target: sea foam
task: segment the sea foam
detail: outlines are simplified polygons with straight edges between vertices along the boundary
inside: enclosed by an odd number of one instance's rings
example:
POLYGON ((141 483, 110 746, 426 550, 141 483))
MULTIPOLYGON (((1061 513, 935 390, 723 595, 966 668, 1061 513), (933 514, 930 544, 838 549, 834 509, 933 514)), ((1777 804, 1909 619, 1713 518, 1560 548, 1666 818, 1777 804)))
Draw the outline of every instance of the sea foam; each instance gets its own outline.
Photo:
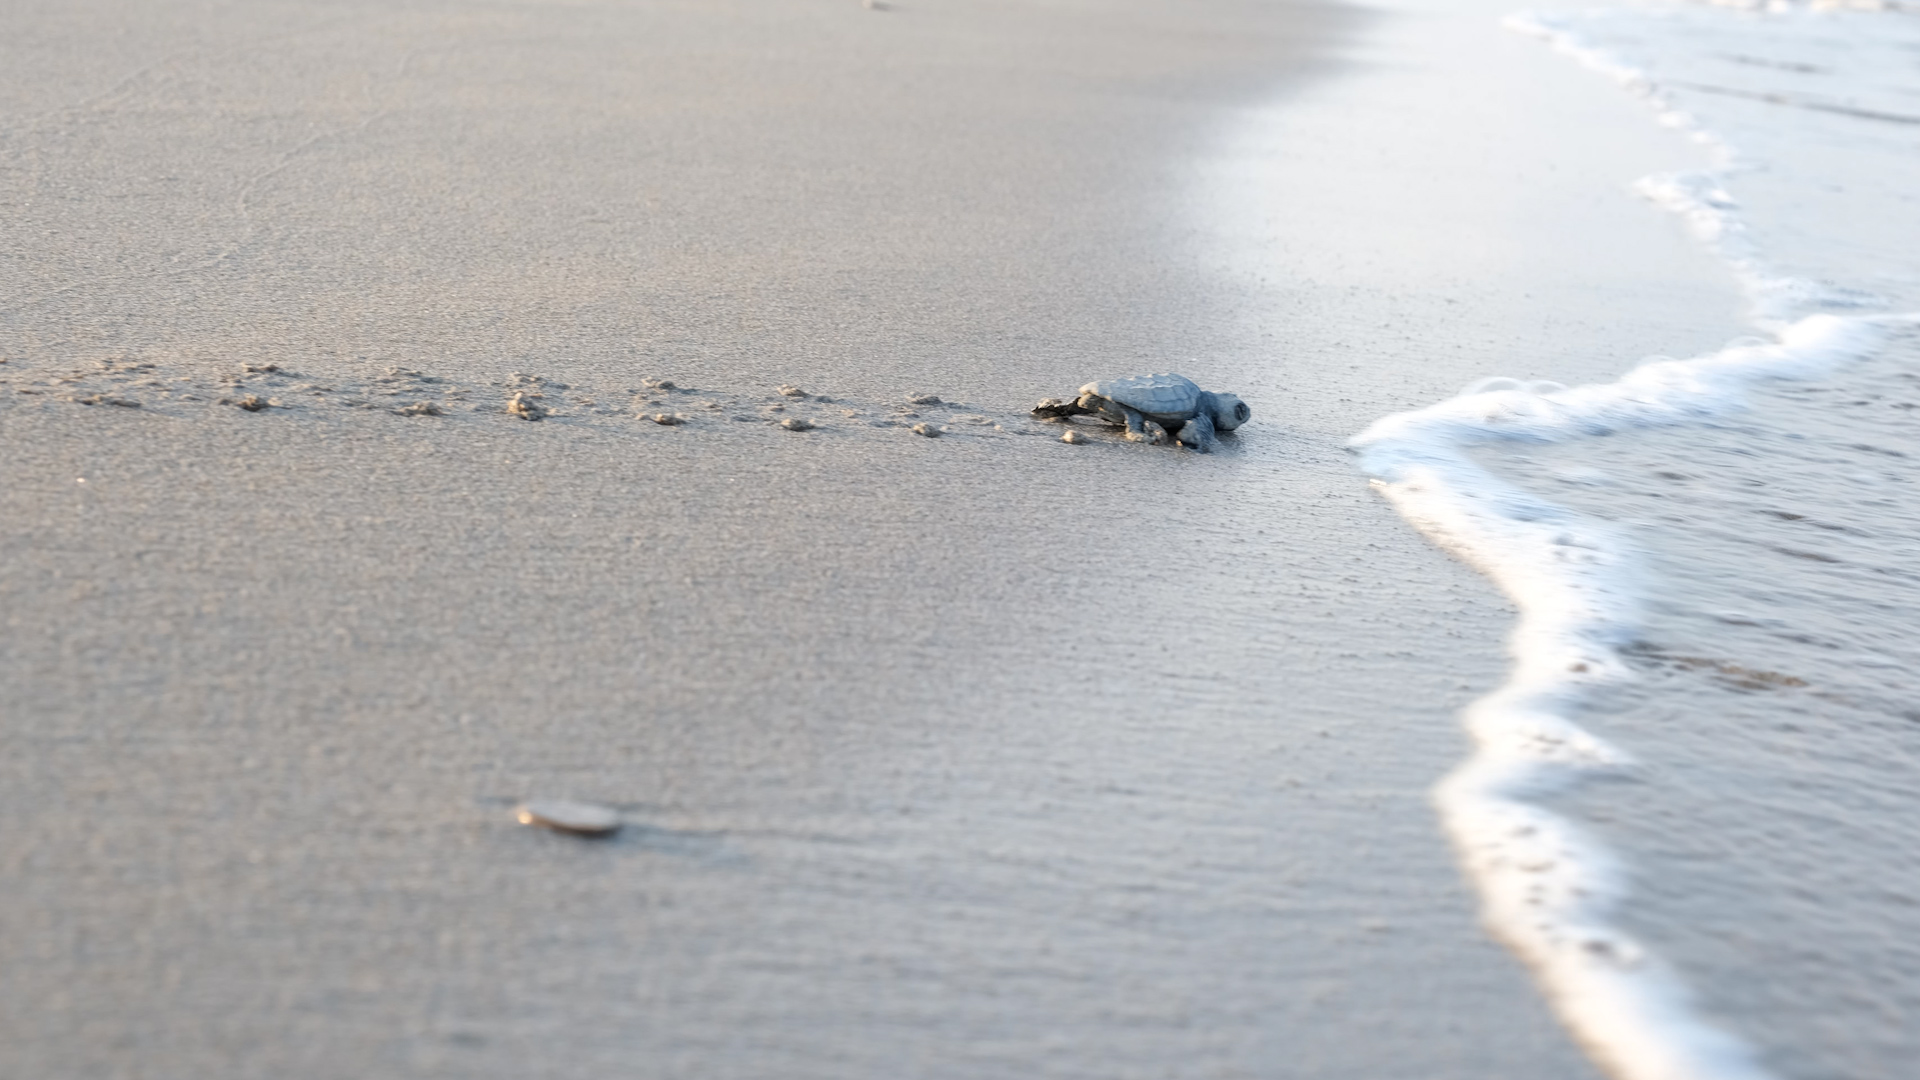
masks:
POLYGON ((1521 612, 1510 642, 1514 665, 1504 685, 1465 711, 1477 751, 1438 788, 1437 801, 1447 830, 1482 895, 1487 925, 1535 968, 1559 1013, 1581 1041, 1619 1076, 1633 1080, 1744 1080, 1765 1076, 1743 1044, 1695 1018, 1682 982, 1659 958, 1608 921, 1625 888, 1615 857, 1568 820, 1528 801, 1578 778, 1631 764, 1627 755, 1581 728, 1571 719, 1586 694, 1604 682, 1631 677, 1618 650, 1633 640, 1640 592, 1631 557, 1608 526, 1565 510, 1503 480, 1473 460, 1472 449, 1492 442, 1551 441, 1710 418, 1740 408, 1744 387, 1762 379, 1814 377, 1874 349, 1882 330, 1869 320, 1817 315, 1792 326, 1777 343, 1742 343, 1700 359, 1651 361, 1611 384, 1556 390, 1536 384, 1479 388, 1422 410, 1385 417, 1353 440, 1364 469, 1405 518, 1441 546, 1491 577, 1521 612))
MULTIPOLYGON (((1499 444, 1553 442, 1712 419, 1742 408, 1746 390, 1761 380, 1816 378, 1875 351, 1891 323, 1919 321, 1915 316, 1846 314, 1888 302, 1885 294, 1844 285, 1845 257, 1805 273, 1829 253, 1807 244, 1790 271, 1770 257, 1731 191, 1736 177, 1769 168, 1774 157, 1737 144, 1686 106, 1674 87, 1689 55, 1726 55, 1728 35, 1775 34, 1791 50, 1800 46, 1789 20, 1809 18, 1805 11, 1763 14, 1687 7, 1569 16, 1515 15, 1506 26, 1536 36, 1648 101, 1660 122, 1684 131, 1710 151, 1709 169, 1645 178, 1640 193, 1681 216, 1727 263, 1746 289, 1756 326, 1769 333, 1693 359, 1652 358, 1613 383, 1574 388, 1512 379, 1489 379, 1431 407, 1383 418, 1351 441, 1367 474, 1403 516, 1439 545, 1487 574, 1515 603, 1521 616, 1509 643, 1514 664, 1505 684, 1464 712, 1476 752, 1437 787, 1436 800, 1450 837, 1480 892, 1487 926, 1532 966, 1561 1018, 1601 1064, 1624 1080, 1751 1080, 1770 1075, 1748 1044, 1702 1019, 1679 973, 1611 921, 1627 890, 1618 857, 1570 821, 1535 800, 1583 777, 1632 766, 1629 755, 1581 728, 1573 718, 1585 698, 1601 685, 1633 677, 1619 650, 1633 641, 1645 588, 1630 551, 1612 528, 1533 495, 1478 463, 1474 451, 1499 444), (1581 34, 1582 19, 1632 20, 1627 38, 1672 43, 1660 75, 1581 34)), ((1700 94, 1778 105, 1781 94, 1701 83, 1700 94)), ((1759 70, 1813 71, 1811 62, 1735 55, 1759 70)), ((1884 33, 1852 14, 1838 36, 1884 33)), ((1873 109, 1811 109, 1870 121, 1873 109)))

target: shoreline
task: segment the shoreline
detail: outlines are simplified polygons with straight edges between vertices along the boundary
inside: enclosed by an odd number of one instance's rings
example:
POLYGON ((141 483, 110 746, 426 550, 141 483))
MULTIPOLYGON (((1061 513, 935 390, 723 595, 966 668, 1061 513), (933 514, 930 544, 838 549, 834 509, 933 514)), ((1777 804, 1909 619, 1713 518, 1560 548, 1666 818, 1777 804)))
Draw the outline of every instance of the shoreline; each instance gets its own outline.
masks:
MULTIPOLYGON (((1907 457, 1905 382, 1915 336, 1905 198, 1881 181, 1904 163, 1908 147, 1885 131, 1791 114, 1809 92, 1893 100, 1912 91, 1897 55, 1914 28, 1896 14, 1770 9, 1765 16, 1683 7, 1513 17, 1506 23, 1618 84, 1713 155, 1708 165, 1638 179, 1634 190, 1682 220, 1743 288, 1753 326, 1776 340, 1745 337, 1682 362, 1655 356, 1610 381, 1573 388, 1494 379, 1421 411, 1386 418, 1357 440, 1372 472, 1410 521, 1501 583, 1523 608, 1511 681, 1466 714, 1483 748, 1439 793, 1464 858, 1483 880, 1492 928, 1535 965, 1566 1020, 1620 1076, 1757 1076, 1882 1071, 1912 1057, 1899 1003, 1912 996, 1882 941, 1901 940, 1911 883, 1859 837, 1883 832, 1907 815, 1912 767, 1903 752, 1902 607, 1889 599, 1905 549, 1876 540, 1904 517, 1893 492, 1910 478, 1886 460, 1907 457), (1732 110, 1698 97, 1753 71, 1793 73, 1791 91, 1745 89, 1732 110), (1843 550, 1825 554, 1807 533, 1845 533, 1843 550), (1844 48, 1860 60, 1843 72, 1816 63, 1844 48), (1645 478, 1699 483, 1686 493, 1649 490, 1645 478), (1836 151, 1811 162, 1800 151, 1816 143, 1836 151), (1819 751, 1793 743, 1818 730, 1819 751)), ((1881 122, 1892 114, 1857 108, 1837 114, 1881 122)))

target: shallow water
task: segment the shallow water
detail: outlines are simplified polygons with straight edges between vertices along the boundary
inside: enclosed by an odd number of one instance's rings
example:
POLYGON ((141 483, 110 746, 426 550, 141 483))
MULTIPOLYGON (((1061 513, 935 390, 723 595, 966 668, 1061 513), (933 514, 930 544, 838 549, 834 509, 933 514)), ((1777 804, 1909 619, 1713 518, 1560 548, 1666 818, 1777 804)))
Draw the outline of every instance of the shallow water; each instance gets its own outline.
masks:
POLYGON ((1911 953, 1916 872, 1899 839, 1920 817, 1911 794, 1920 740, 1904 698, 1914 549, 1902 492, 1913 480, 1914 326, 1920 222, 1912 192, 1920 19, 1898 13, 1667 6, 1516 16, 1507 23, 1610 77, 1712 155, 1710 166, 1643 177, 1639 192, 1680 216, 1747 291, 1754 326, 1769 335, 1678 362, 1655 356, 1617 383, 1567 388, 1522 377, 1481 381, 1458 398, 1378 423, 1360 439, 1367 465, 1409 520, 1500 582, 1522 607, 1510 684, 1466 713, 1481 752, 1442 789, 1441 806, 1468 865, 1484 889, 1491 927, 1531 961, 1573 1031, 1619 1076, 1886 1076, 1913 1058, 1911 953))
POLYGON ((1910 841, 1920 822, 1920 654, 1920 524, 1912 494, 1920 452, 1920 342, 1910 335, 1874 358, 1822 380, 1769 385, 1753 393, 1753 408, 1725 420, 1499 456, 1500 472, 1584 516, 1616 524, 1648 586, 1639 635, 1624 652, 1635 676, 1598 696, 1589 727, 1635 754, 1637 766, 1562 803, 1629 859, 1633 896, 1621 909, 1622 922, 1694 981, 1704 1007, 1753 1041, 1782 1076, 1891 1077, 1920 1056, 1920 863, 1910 841))

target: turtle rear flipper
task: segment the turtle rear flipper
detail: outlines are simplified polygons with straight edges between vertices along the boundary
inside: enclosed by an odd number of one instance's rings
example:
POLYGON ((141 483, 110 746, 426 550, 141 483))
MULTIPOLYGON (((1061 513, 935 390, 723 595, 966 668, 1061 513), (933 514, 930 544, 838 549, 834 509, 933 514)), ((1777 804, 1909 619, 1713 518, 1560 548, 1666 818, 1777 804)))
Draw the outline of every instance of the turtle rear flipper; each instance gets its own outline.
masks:
POLYGON ((1033 418, 1045 420, 1064 419, 1078 415, 1085 415, 1094 411, 1082 407, 1076 399, 1068 399, 1048 398, 1041 401, 1032 409, 1030 414, 1033 418))
POLYGON ((1091 394, 1083 394, 1078 404, 1088 412, 1095 414, 1110 422, 1125 427, 1125 438, 1130 441, 1143 442, 1153 445, 1163 445, 1170 441, 1167 431, 1161 424, 1142 415, 1140 411, 1124 404, 1091 394))

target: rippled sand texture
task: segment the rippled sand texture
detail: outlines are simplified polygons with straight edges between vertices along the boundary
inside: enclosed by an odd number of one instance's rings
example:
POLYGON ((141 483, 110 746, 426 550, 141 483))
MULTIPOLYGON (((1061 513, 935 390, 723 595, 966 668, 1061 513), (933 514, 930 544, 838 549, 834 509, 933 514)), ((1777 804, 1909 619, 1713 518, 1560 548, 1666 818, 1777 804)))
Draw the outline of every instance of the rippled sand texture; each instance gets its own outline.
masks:
MULTIPOLYGON (((1662 220, 1619 195, 1610 148, 1654 141, 1632 105, 1477 13, 1361 18, 1317 5, 856 2, 632 4, 15 4, 0 43, 0 449, 2 832, 0 1071, 9 1075, 933 1077, 1591 1076, 1513 961, 1481 935, 1426 794, 1465 750, 1452 711, 1498 679, 1506 605, 1373 498, 1339 443, 1369 419, 1485 373, 1489 348, 1542 356, 1538 377, 1579 378, 1627 309, 1654 342, 1715 289, 1662 220), (1252 401, 1256 420, 1212 457, 1028 435, 1021 409, 1099 375, 1170 366, 1252 401), (1441 290, 1400 261, 1406 231, 1355 216, 1375 184, 1417 193, 1445 146, 1469 146, 1477 174, 1447 222, 1501 238, 1441 290), (526 797, 589 799, 623 809, 621 836, 591 844, 514 823, 526 797), (1599 206, 1587 265, 1534 226, 1585 202, 1599 206), (1597 142, 1551 142, 1571 101, 1597 142), (1473 78, 1498 120, 1444 96, 1473 78), (1300 113, 1276 130, 1274 102, 1318 85, 1300 113), (1256 274, 1222 236, 1267 244, 1256 274)), ((1416 193, 1376 211, 1442 221, 1416 193)))

